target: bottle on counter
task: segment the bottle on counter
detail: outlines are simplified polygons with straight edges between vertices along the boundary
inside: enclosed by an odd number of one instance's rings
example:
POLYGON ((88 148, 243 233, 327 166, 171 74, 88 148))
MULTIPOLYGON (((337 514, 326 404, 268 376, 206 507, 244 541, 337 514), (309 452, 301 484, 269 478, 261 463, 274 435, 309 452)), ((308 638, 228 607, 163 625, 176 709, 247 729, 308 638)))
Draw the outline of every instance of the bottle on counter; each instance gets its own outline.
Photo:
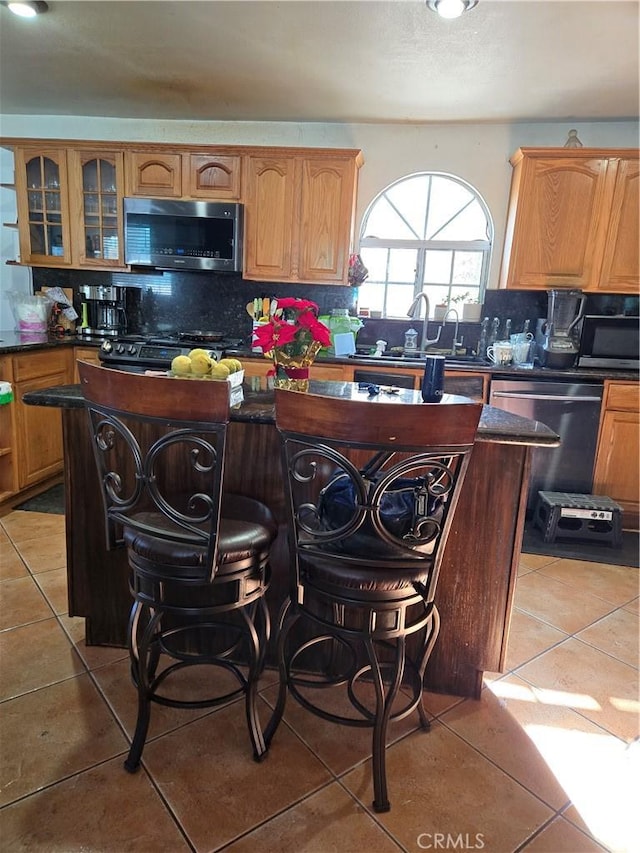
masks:
POLYGON ((493 345, 497 341, 500 322, 499 317, 494 317, 491 326, 487 340, 487 347, 493 345))
POLYGON ((487 342, 489 322, 489 317, 485 317, 481 324, 480 336, 477 349, 477 355, 482 358, 486 358, 488 342, 487 342))
POLYGON ((344 308, 334 308, 331 311, 327 324, 331 334, 331 343, 325 352, 329 355, 335 355, 335 335, 351 334, 353 337, 353 352, 355 352, 355 339, 357 332, 363 325, 359 319, 350 315, 348 309, 344 308))

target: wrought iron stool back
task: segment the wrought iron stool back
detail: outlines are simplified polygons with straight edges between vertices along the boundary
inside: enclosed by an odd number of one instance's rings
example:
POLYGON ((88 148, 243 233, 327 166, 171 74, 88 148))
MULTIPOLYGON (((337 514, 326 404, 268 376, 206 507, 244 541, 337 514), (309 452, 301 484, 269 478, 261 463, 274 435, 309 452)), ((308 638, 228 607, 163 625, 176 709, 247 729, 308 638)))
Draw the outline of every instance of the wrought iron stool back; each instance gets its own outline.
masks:
POLYGON ((385 764, 387 721, 400 719, 417 709, 423 729, 430 727, 422 703, 424 672, 439 631, 439 616, 434 600, 443 551, 473 446, 482 405, 474 403, 434 404, 398 404, 330 398, 276 390, 276 423, 282 439, 282 462, 288 501, 290 558, 290 594, 280 614, 278 644, 280 687, 276 708, 264 734, 268 745, 282 717, 288 691, 302 706, 326 719, 345 725, 372 727, 374 807, 379 812, 389 810, 385 764), (356 714, 343 716, 323 706, 328 687, 342 686, 356 714), (325 671, 312 673, 306 654, 322 647, 326 649, 325 671), (399 687, 405 681, 411 697, 399 708, 399 687), (368 689, 373 695, 368 702, 362 696, 368 689))
POLYGON ((227 382, 178 380, 116 371, 80 362, 79 369, 103 497, 108 548, 126 547, 131 572, 130 587, 133 600, 128 632, 132 679, 138 691, 138 716, 136 729, 125 767, 132 772, 138 768, 146 738, 152 702, 175 707, 211 707, 244 693, 249 731, 255 759, 262 758, 266 749, 256 710, 256 688, 269 637, 269 619, 264 597, 269 581, 268 551, 278 529, 268 507, 252 499, 223 493, 226 439, 229 416, 229 387, 227 382), (211 696, 212 683, 205 698, 187 699, 170 691, 170 674, 192 664, 211 664, 233 675, 239 686, 211 696), (245 676, 242 664, 249 664, 245 676))

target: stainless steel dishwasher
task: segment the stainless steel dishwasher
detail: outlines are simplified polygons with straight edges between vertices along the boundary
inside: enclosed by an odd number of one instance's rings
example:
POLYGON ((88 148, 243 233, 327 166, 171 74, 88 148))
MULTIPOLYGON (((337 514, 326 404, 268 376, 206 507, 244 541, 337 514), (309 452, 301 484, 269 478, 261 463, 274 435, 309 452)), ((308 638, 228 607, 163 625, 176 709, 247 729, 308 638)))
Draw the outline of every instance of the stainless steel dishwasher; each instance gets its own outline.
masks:
POLYGON ((532 467, 527 509, 531 510, 535 507, 538 491, 543 490, 587 494, 591 494, 603 387, 602 383, 564 382, 528 379, 504 380, 491 381, 490 405, 524 417, 542 422, 558 433, 561 438, 561 446, 554 448, 534 448, 532 455, 532 467))

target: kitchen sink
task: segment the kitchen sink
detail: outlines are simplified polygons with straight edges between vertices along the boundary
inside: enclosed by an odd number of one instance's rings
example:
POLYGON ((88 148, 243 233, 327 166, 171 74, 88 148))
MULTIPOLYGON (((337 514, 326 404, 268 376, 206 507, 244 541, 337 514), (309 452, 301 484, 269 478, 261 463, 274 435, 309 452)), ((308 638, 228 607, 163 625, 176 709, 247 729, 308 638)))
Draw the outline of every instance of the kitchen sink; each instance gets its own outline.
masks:
POLYGON ((475 355, 448 355, 443 353, 431 352, 427 351, 426 353, 419 356, 409 356, 402 354, 385 353, 379 356, 373 355, 367 355, 353 354, 348 357, 350 358, 369 363, 376 363, 378 364, 391 361, 400 361, 410 365, 417 365, 423 362, 425 355, 444 355, 446 365, 453 366, 464 366, 475 365, 486 366, 490 364, 487 360, 475 355))

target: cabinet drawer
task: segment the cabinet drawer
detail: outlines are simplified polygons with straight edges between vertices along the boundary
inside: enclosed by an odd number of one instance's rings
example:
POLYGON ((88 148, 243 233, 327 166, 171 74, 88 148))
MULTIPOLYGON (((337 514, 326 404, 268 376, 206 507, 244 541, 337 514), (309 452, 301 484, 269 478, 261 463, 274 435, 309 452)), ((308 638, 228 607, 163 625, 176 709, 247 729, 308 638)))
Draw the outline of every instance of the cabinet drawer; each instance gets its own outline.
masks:
POLYGON ((13 360, 14 366, 14 378, 15 382, 56 374, 67 371, 71 367, 72 347, 63 351, 51 349, 14 356, 13 360))
POLYGON ((607 385, 605 400, 605 408, 610 409, 630 411, 638 411, 640 399, 639 391, 640 387, 637 383, 623 383, 613 382, 607 385))

